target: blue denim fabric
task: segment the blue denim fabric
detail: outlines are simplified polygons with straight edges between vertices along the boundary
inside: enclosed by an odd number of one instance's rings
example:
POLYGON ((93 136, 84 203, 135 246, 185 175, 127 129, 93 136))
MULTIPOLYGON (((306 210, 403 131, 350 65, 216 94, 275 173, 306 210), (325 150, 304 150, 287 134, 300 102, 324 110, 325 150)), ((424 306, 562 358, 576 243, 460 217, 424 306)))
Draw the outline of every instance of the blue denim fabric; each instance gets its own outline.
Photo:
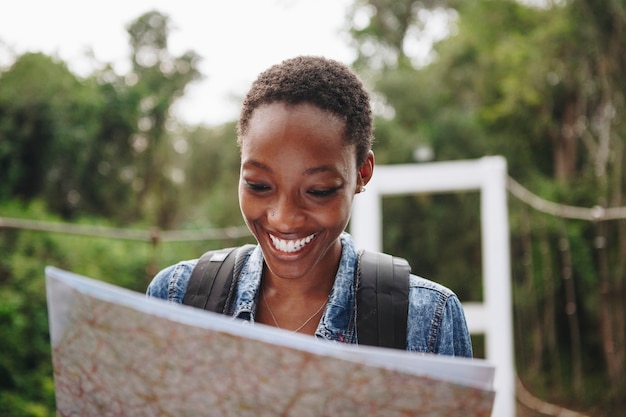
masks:
MULTIPOLYGON (((472 346, 463 310, 459 300, 452 291, 441 285, 411 274, 409 296, 409 315, 407 327, 407 351, 467 357, 472 357, 472 346)), ((330 294, 328 303, 316 331, 316 337, 327 340, 349 343, 358 343, 356 332, 355 276, 358 253, 349 234, 343 233, 341 237, 343 247, 340 263, 335 282, 330 294)), ((261 249, 258 245, 249 255, 242 268, 236 295, 230 308, 232 317, 254 322, 257 305, 263 266, 263 258, 261 249)), ((182 304, 189 278, 197 260, 187 260, 166 268, 155 276, 148 288, 147 295, 182 304)))

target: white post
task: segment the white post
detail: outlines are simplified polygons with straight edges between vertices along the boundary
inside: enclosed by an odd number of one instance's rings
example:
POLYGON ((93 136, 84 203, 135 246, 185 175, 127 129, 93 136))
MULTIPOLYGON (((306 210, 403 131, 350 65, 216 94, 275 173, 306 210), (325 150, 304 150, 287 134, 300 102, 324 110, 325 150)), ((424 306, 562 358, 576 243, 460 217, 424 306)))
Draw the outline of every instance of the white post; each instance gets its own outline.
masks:
POLYGON ((483 287, 484 299, 482 303, 463 303, 471 334, 486 334, 486 358, 496 366, 494 386, 497 392, 492 417, 515 417, 515 379, 512 322, 512 309, 508 215, 506 193, 506 160, 501 157, 486 157, 478 160, 406 165, 376 166, 372 180, 367 187, 367 191, 355 197, 350 230, 357 246, 371 250, 382 251, 382 196, 387 195, 434 192, 449 192, 475 190, 481 191, 481 222, 483 265, 483 287))
POLYGON ((486 358, 497 365, 494 382, 497 392, 492 416, 515 416, 515 381, 511 282, 508 216, 506 182, 507 175, 506 162, 503 158, 482 158, 483 178, 481 193, 481 224, 483 243, 482 248, 483 270, 483 304, 486 311, 486 358))

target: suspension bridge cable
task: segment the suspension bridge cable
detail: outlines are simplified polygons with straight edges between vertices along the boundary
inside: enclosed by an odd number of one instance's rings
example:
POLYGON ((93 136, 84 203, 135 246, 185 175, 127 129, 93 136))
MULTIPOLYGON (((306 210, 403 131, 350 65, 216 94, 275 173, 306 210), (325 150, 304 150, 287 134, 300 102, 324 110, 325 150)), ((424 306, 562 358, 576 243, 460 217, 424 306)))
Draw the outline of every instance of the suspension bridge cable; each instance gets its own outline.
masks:
POLYGON ((511 177, 508 177, 507 188, 514 196, 526 204, 541 212, 564 218, 585 220, 594 222, 611 220, 626 219, 626 207, 613 207, 607 208, 599 206, 588 208, 566 205, 549 201, 542 198, 536 195, 521 185, 511 177))
POLYGON ((60 233, 86 236, 150 242, 177 242, 184 241, 229 239, 240 238, 250 236, 250 233, 246 226, 237 226, 222 228, 194 230, 181 230, 163 231, 155 228, 148 230, 119 228, 56 222, 52 222, 24 219, 0 217, 0 228, 11 228, 34 231, 60 233))

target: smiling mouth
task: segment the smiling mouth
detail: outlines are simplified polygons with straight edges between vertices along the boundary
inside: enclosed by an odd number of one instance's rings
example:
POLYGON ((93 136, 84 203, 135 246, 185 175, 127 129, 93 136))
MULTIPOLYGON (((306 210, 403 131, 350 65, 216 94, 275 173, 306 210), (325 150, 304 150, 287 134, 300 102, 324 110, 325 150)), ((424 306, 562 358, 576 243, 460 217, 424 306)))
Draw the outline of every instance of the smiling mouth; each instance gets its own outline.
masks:
POLYGON ((304 248, 307 244, 311 242, 315 236, 315 234, 310 235, 304 238, 298 239, 285 240, 278 238, 271 234, 269 234, 271 240, 274 248, 282 252, 289 253, 294 253, 299 251, 304 248))

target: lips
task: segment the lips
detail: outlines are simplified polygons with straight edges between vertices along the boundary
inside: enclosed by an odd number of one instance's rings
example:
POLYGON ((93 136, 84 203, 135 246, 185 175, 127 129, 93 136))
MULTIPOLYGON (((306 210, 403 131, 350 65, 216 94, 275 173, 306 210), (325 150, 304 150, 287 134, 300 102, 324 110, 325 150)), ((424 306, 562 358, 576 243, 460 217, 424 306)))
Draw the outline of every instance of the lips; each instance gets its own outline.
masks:
POLYGON ((271 240, 274 248, 282 252, 289 253, 294 253, 299 251, 303 249, 306 245, 312 241, 316 234, 312 234, 306 237, 298 239, 291 239, 289 240, 281 239, 271 234, 269 234, 271 240))

